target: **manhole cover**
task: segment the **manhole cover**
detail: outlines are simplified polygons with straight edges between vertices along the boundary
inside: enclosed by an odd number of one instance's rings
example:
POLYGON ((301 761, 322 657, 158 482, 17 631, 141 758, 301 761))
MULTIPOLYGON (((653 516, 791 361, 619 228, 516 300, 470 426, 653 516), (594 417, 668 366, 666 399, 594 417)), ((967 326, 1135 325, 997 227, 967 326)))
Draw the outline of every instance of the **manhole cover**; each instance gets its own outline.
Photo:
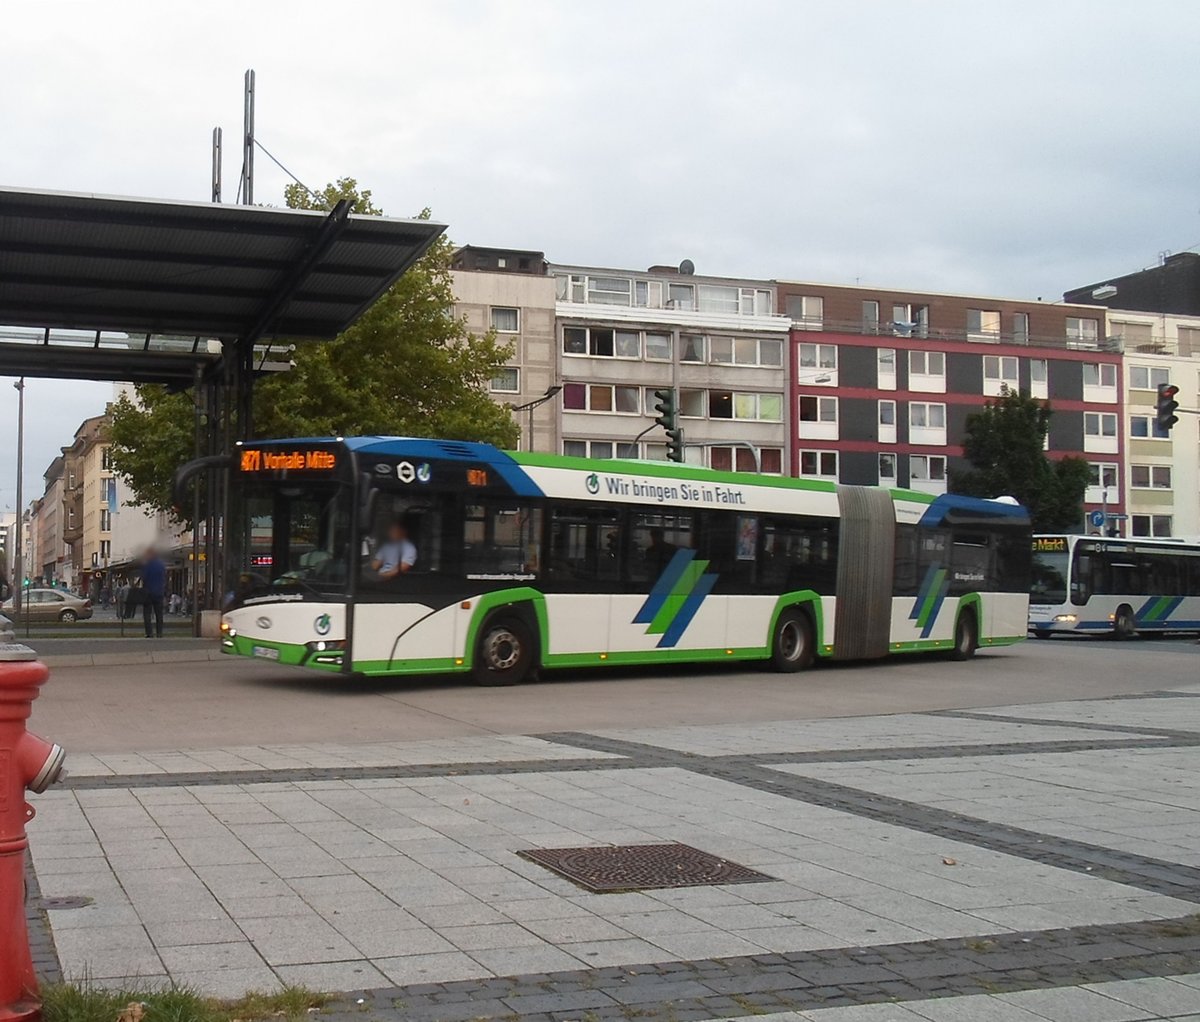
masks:
POLYGON ((610 893, 640 890, 771 881, 775 878, 683 844, 661 844, 525 850, 516 854, 542 866, 592 892, 610 893))
POLYGON ((91 897, 83 896, 60 896, 42 898, 42 907, 47 910, 61 910, 78 909, 92 905, 95 901, 91 897))

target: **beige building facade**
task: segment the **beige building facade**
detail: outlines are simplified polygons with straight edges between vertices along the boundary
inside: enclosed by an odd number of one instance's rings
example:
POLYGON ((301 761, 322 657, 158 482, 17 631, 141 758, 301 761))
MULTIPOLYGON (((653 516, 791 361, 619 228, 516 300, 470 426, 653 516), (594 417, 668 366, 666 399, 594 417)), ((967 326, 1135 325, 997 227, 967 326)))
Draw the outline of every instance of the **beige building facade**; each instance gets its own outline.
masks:
POLYGON ((1128 535, 1200 538, 1200 416, 1193 413, 1200 408, 1200 317, 1115 310, 1108 311, 1109 335, 1120 338, 1124 349, 1125 399, 1123 422, 1126 444, 1126 491, 1128 495, 1128 535), (1173 428, 1166 432, 1156 425, 1157 386, 1168 383, 1180 387, 1176 399, 1183 410, 1173 428))

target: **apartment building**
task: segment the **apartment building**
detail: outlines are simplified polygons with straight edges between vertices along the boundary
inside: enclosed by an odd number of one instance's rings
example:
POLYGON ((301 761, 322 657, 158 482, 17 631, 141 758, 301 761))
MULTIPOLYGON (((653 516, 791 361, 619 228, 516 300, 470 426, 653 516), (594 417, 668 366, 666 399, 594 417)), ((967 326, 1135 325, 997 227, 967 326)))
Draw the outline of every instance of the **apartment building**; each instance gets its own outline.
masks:
POLYGON ((1054 411, 1047 443, 1051 458, 1072 455, 1087 458, 1094 472, 1085 503, 1119 515, 1124 509, 1121 357, 1118 344, 1107 336, 1104 310, 1096 307, 809 283, 779 282, 779 302, 792 324, 791 398, 795 427, 792 443, 795 473, 848 483, 896 485, 933 493, 946 492, 950 471, 966 467, 962 446, 967 417, 1008 387, 1050 400, 1054 411))
POLYGON ((1136 536, 1185 537, 1200 538, 1200 415, 1180 413, 1177 424, 1169 431, 1158 429, 1155 416, 1158 385, 1169 383, 1179 387, 1178 401, 1182 409, 1200 409, 1200 317, 1113 309, 1108 312, 1108 334, 1121 341, 1124 349, 1125 401, 1122 427, 1127 443, 1126 478, 1130 534, 1136 536))
POLYGON ((60 455, 53 460, 43 475, 44 493, 36 514, 38 526, 38 543, 35 563, 37 572, 45 583, 50 583, 69 579, 72 573, 68 548, 63 539, 64 501, 64 457, 60 455))
POLYGON ((101 415, 85 419, 78 428, 70 445, 63 448, 63 542, 69 546, 71 571, 65 580, 73 587, 86 591, 95 569, 103 566, 101 541, 105 542, 105 553, 111 540, 108 528, 100 530, 98 473, 100 465, 107 460, 99 454, 101 449, 107 450, 107 416, 101 415), (93 518, 89 523, 87 511, 92 510, 93 518), (91 500, 84 500, 89 491, 91 500))
POLYGON ((464 316, 469 330, 480 335, 493 328, 500 341, 514 344, 514 352, 508 363, 489 383, 494 401, 511 406, 522 431, 521 448, 527 450, 558 451, 560 444, 560 406, 555 393, 543 401, 558 382, 558 362, 556 350, 554 281, 547 274, 545 258, 542 252, 467 246, 455 253, 452 275, 457 315, 464 316))
POLYGON ((687 259, 679 267, 659 265, 644 271, 551 264, 556 300, 557 346, 561 375, 562 453, 576 457, 666 459, 663 431, 654 427, 656 389, 677 388, 687 462, 716 468, 777 474, 789 472, 787 378, 789 321, 777 311, 774 285, 768 281, 699 276, 687 259))

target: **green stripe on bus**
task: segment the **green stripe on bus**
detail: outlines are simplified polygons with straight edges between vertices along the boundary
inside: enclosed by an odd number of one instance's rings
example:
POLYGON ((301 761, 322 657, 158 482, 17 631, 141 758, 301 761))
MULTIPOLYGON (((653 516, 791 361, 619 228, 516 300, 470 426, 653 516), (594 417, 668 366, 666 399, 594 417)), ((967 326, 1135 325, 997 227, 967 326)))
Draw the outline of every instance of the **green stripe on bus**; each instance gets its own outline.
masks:
POLYGON ((924 628, 940 595, 941 589, 947 573, 945 569, 938 569, 934 574, 928 590, 925 595, 916 624, 920 628, 924 628))
POLYGON ((647 634, 663 634, 680 611, 684 603, 709 565, 709 560, 692 560, 675 584, 647 629, 647 634))

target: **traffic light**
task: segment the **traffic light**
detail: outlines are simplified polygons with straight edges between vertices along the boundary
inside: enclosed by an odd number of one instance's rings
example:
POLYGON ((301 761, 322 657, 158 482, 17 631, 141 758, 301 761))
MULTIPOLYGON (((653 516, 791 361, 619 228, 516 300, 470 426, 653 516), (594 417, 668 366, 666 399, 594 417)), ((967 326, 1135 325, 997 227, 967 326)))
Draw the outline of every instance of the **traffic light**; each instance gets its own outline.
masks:
POLYGON ((678 416, 676 391, 672 388, 654 390, 654 395, 656 399, 654 410, 658 413, 655 422, 669 432, 676 429, 678 416))
POLYGON ((678 463, 684 463, 684 449, 685 445, 684 432, 682 428, 678 427, 666 430, 667 442, 667 454, 668 460, 678 463))
POLYGON ((1156 423, 1158 428, 1164 432, 1168 432, 1178 422, 1178 417, 1175 413, 1179 406, 1179 402, 1175 399, 1179 391, 1179 386, 1167 383, 1157 385, 1156 423))

